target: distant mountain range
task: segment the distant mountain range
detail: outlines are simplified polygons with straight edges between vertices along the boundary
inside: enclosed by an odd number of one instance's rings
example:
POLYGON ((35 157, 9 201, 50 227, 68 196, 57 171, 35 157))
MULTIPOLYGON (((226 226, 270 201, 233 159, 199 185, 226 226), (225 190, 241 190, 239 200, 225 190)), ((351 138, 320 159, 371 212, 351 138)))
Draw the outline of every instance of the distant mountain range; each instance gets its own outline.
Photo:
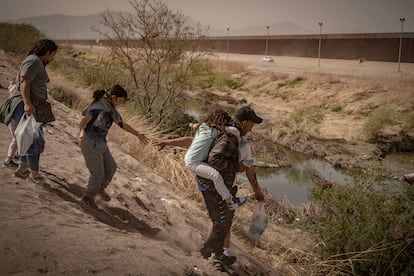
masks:
MULTIPOLYGON (((100 36, 93 28, 101 30, 105 30, 101 22, 103 13, 96 14, 83 16, 75 16, 60 14, 45 16, 28 17, 14 20, 9 20, 10 23, 26 23, 31 24, 44 33, 48 37, 54 39, 98 39, 100 36)), ((301 27, 289 21, 275 23, 269 26, 269 35, 294 34, 312 34, 312 31, 301 27)), ((229 31, 230 36, 261 35, 266 35, 267 33, 265 26, 248 26, 243 28, 231 29, 229 31)), ((209 36, 227 36, 227 30, 223 30, 201 26, 201 29, 209 28, 208 32, 209 36)), ((187 24, 195 28, 200 25, 193 19, 187 16, 187 24)))

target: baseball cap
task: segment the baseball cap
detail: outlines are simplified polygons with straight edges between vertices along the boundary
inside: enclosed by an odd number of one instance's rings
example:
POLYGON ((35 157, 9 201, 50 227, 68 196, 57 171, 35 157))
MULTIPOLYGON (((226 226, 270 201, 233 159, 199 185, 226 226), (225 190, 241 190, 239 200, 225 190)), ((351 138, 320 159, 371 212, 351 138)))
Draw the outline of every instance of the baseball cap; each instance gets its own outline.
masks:
POLYGON ((238 121, 249 121, 259 124, 263 121, 263 119, 256 115, 256 114, 253 109, 248 106, 244 106, 239 109, 236 112, 235 116, 238 121))

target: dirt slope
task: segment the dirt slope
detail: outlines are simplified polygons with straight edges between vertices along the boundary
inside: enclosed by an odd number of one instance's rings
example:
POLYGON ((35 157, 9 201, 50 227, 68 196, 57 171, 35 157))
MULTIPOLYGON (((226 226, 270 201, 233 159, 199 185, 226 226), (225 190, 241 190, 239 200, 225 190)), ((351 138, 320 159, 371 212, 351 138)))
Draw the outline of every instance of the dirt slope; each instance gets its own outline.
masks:
MULTIPOLYGON (((180 192, 171 183, 155 174, 138 160, 127 154, 117 145, 110 143, 109 146, 118 164, 118 170, 108 190, 113 199, 109 203, 98 201, 99 211, 85 207, 79 201, 86 186, 88 175, 77 141, 78 133, 79 113, 70 109, 58 102, 52 101, 57 120, 48 126, 45 131, 46 149, 41 158, 41 173, 46 177, 42 183, 34 183, 14 177, 13 170, 0 167, 0 275, 190 275, 196 266, 202 275, 210 275, 206 261, 200 257, 198 250, 206 236, 208 218, 204 210, 193 201, 183 198, 180 192)), ((269 266, 259 262, 249 254, 250 249, 243 246, 235 236, 234 252, 239 256, 239 266, 236 270, 239 275, 277 275, 276 271, 269 266)), ((10 135, 6 126, 0 123, 0 148, 5 156, 10 139, 10 135)), ((12 76, 5 61, 1 59, 0 82, 4 88, 12 76)), ((6 89, 0 88, 0 102, 4 101, 9 93, 6 89)))

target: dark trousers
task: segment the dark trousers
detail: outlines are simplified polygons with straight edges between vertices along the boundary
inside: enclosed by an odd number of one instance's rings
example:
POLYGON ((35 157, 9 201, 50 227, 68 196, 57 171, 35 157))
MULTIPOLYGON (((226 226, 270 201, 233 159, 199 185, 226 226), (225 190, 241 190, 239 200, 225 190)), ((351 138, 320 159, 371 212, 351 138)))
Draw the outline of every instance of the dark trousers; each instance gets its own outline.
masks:
POLYGON ((211 233, 207 240, 204 244, 202 251, 213 252, 216 256, 220 256, 223 254, 223 250, 224 240, 231 227, 234 211, 229 210, 227 206, 225 201, 223 201, 218 193, 209 191, 203 191, 202 193, 209 216, 213 224, 213 228, 211 233))

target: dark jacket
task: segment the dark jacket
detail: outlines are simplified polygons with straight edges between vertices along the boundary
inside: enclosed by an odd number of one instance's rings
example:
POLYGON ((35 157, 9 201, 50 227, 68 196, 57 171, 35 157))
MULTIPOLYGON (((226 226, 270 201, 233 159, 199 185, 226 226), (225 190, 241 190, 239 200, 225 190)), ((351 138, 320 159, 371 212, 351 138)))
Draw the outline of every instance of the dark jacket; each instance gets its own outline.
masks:
POLYGON ((14 112, 16 108, 23 100, 20 91, 16 90, 12 93, 11 93, 7 99, 0 107, 0 122, 5 124, 8 125, 13 117, 14 112))
MULTIPOLYGON (((228 133, 225 133, 218 136, 214 141, 208 157, 207 163, 214 168, 219 171, 219 172, 223 178, 225 185, 230 189, 233 185, 236 174, 239 170, 238 153, 238 142, 236 136, 228 133)), ((215 191, 214 185, 212 181, 201 177, 197 176, 198 183, 202 185, 207 191, 215 191)))

